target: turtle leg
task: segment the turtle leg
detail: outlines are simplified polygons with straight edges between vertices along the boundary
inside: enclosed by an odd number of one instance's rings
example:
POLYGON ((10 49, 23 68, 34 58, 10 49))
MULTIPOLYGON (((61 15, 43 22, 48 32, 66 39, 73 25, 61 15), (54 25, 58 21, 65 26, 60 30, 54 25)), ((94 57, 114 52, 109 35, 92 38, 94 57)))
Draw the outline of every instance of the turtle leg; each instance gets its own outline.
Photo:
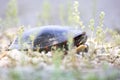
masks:
POLYGON ((87 53, 89 49, 89 47, 86 43, 85 45, 86 47, 84 51, 85 52, 87 53))
POLYGON ((82 52, 88 52, 88 45, 84 44, 80 45, 76 48, 76 51, 77 53, 82 52))

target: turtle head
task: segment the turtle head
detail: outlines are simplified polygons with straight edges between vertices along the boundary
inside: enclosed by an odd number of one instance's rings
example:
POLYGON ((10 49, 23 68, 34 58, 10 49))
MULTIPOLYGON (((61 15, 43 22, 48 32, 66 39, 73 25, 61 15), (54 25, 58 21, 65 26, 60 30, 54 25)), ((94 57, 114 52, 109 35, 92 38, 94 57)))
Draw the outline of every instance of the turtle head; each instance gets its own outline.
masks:
POLYGON ((86 32, 82 32, 82 33, 75 37, 74 40, 74 45, 78 47, 78 46, 86 43, 87 39, 87 37, 86 32))

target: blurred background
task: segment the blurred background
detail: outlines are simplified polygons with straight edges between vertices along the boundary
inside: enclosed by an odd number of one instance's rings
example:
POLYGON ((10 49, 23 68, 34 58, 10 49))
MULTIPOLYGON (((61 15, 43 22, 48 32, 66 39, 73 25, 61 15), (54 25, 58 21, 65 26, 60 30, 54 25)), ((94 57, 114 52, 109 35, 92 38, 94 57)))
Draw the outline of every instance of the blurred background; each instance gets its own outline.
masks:
MULTIPOLYGON (((21 25, 29 26, 29 25, 33 27, 35 26, 46 25, 69 25, 70 21, 70 20, 69 16, 71 15, 73 6, 73 2, 76 0, 0 0, 0 28, 6 27, 15 27, 21 25)), ((87 26, 89 22, 90 19, 94 18, 96 24, 98 21, 100 12, 103 11, 105 12, 104 27, 107 27, 116 29, 120 29, 119 24, 120 26, 120 11, 119 6, 120 0, 78 0, 79 4, 79 9, 80 15, 79 13, 81 20, 82 20, 84 25, 87 26)))

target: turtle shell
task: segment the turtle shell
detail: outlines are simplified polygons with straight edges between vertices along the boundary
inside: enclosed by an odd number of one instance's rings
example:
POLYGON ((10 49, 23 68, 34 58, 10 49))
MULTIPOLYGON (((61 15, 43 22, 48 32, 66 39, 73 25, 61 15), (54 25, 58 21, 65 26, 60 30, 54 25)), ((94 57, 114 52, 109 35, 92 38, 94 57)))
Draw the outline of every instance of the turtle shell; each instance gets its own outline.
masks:
MULTIPOLYGON (((52 25, 50 26, 45 26, 33 28, 29 30, 27 30, 24 32, 23 33, 21 38, 19 40, 19 36, 15 39, 9 48, 10 49, 26 49, 30 48, 35 49, 39 47, 41 49, 55 45, 65 42, 70 38, 74 38, 82 34, 81 30, 77 29, 78 30, 69 27, 63 26, 55 26, 57 25, 53 26, 52 25), (31 39, 31 36, 33 36, 33 39, 31 39)), ((86 40, 85 41, 86 43, 86 40)))

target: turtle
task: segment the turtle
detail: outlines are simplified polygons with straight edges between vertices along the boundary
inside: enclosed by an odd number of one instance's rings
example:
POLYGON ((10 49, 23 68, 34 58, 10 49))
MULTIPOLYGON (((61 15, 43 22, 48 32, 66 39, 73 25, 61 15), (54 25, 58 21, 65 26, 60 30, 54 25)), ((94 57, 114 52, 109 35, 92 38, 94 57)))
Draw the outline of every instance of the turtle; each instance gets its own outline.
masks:
POLYGON ((22 34, 20 38, 19 37, 15 38, 11 45, 10 44, 9 50, 11 49, 26 50, 31 49, 35 51, 35 50, 39 50, 39 52, 43 51, 47 52, 52 50, 54 46, 58 48, 66 50, 66 51, 69 50, 68 47, 68 43, 69 39, 72 39, 73 41, 73 46, 77 47, 76 48, 76 51, 79 52, 88 52, 88 46, 85 44, 87 40, 87 37, 86 32, 83 31, 83 33, 80 29, 76 29, 68 26, 50 25, 47 25, 49 26, 43 26, 32 28, 29 30, 25 30, 22 34), (33 39, 31 39, 31 36, 33 36, 33 39))

